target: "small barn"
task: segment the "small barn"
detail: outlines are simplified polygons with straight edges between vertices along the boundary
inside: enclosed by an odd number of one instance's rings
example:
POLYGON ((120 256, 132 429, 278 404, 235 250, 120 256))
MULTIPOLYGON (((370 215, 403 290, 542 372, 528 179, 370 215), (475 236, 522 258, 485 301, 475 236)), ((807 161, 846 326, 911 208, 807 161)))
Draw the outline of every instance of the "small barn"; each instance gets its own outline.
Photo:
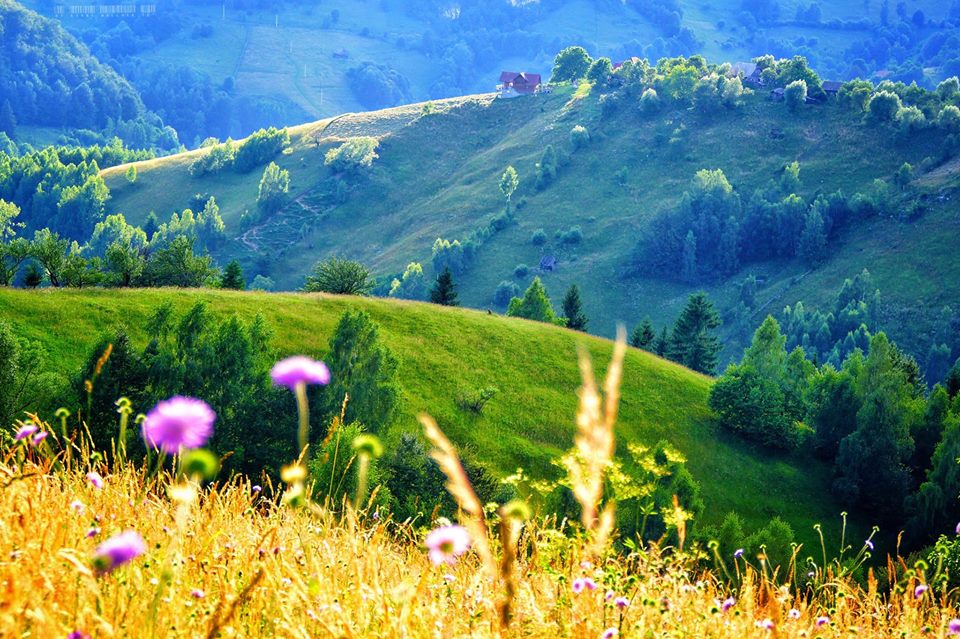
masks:
POLYGON ((511 97, 517 95, 528 95, 537 93, 541 87, 541 76, 537 74, 522 72, 503 71, 500 76, 500 84, 498 87, 501 95, 505 97, 511 97))
POLYGON ((550 255, 544 255, 541 259, 539 264, 539 268, 541 272, 553 272, 557 268, 558 260, 556 256, 550 255))
POLYGON ((822 88, 828 97, 832 97, 837 95, 842 87, 844 83, 836 81, 824 81, 822 84, 822 88))
POLYGON ((347 49, 343 48, 333 52, 333 59, 349 59, 350 55, 347 49))

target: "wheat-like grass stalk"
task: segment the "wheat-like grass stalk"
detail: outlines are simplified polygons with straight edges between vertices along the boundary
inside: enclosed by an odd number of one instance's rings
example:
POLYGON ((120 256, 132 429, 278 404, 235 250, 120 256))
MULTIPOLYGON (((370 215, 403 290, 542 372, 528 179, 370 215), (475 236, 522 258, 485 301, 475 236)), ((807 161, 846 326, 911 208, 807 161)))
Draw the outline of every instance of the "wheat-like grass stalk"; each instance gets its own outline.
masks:
POLYGON ((480 558, 484 568, 490 578, 495 578, 498 572, 497 564, 491 551, 485 514, 483 508, 461 463, 455 448, 442 432, 432 417, 422 414, 419 419, 424 428, 425 435, 434 447, 430 454, 447 478, 446 489, 455 499, 465 515, 463 524, 469 532, 474 549, 480 558))
POLYGON ((581 507, 581 520, 586 531, 592 534, 594 545, 598 551, 604 547, 614 525, 614 502, 609 502, 600 514, 600 507, 603 500, 604 477, 615 450, 614 426, 617 418, 620 395, 619 391, 626 348, 626 332, 622 324, 617 331, 617 338, 604 386, 604 398, 599 394, 589 354, 582 348, 579 353, 579 364, 583 381, 578 393, 580 400, 576 418, 577 430, 574 440, 576 454, 567 458, 565 462, 569 473, 573 493, 581 507))

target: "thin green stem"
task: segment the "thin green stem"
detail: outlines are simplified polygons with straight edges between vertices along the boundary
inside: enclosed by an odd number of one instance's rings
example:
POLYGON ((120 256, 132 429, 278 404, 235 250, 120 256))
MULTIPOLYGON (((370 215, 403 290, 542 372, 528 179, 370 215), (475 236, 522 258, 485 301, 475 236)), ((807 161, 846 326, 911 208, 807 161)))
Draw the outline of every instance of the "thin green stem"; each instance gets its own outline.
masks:
POLYGON ((294 391, 296 396, 299 416, 298 443, 298 454, 302 455, 308 443, 309 435, 309 412, 306 383, 300 382, 296 384, 294 391))

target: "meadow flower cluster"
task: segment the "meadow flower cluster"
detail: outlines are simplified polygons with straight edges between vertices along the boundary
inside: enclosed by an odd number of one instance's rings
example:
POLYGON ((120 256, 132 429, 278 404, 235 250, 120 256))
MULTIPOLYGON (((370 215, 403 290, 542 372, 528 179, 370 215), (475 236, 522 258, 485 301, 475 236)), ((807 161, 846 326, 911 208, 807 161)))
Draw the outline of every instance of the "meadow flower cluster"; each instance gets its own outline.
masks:
MULTIPOLYGON (((847 575, 831 578, 822 589, 799 588, 777 580, 738 550, 729 560, 736 565, 736 580, 706 568, 710 558, 700 550, 679 547, 662 544, 619 546, 611 542, 612 503, 601 504, 603 479, 584 475, 576 497, 590 516, 573 528, 551 517, 533 517, 527 504, 513 502, 491 510, 478 502, 455 449, 432 420, 424 416, 425 435, 460 507, 459 523, 438 518, 426 525, 392 520, 388 513, 370 507, 359 487, 356 499, 338 508, 312 502, 310 480, 302 462, 309 449, 304 387, 331 381, 320 362, 300 358, 279 363, 274 370, 274 382, 292 389, 301 415, 300 456, 283 471, 286 489, 237 477, 200 486, 202 449, 213 435, 217 415, 202 400, 177 396, 157 405, 141 421, 141 434, 160 470, 119 461, 109 467, 76 440, 72 465, 43 438, 44 455, 32 440, 37 433, 49 432, 56 447, 64 443, 38 420, 19 426, 1 466, 0 525, 8 534, 0 536, 1 636, 73 637, 310 637, 314 636, 451 637, 813 637, 960 636, 960 622, 952 599, 916 574, 889 595, 861 587, 847 575)), ((611 366, 603 398, 585 366, 577 444, 583 457, 579 473, 601 472, 611 457, 617 366, 611 366)), ((357 464, 382 452, 379 442, 365 435, 351 447, 357 464)))

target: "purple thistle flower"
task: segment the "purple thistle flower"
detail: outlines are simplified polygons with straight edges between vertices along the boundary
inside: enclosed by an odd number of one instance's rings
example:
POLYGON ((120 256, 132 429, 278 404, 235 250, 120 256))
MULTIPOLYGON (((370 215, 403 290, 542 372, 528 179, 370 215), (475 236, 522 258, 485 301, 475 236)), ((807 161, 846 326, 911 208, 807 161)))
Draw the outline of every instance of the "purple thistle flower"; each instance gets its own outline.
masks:
POLYGON ((469 534, 464 527, 456 525, 450 525, 437 528, 430 532, 425 539, 425 544, 429 551, 429 556, 434 565, 453 564, 459 556, 466 552, 470 546, 469 534))
POLYGON ((90 529, 89 529, 85 536, 87 539, 92 538, 98 535, 101 531, 102 530, 98 527, 94 527, 90 529))
POLYGON ((948 634, 953 635, 960 635, 960 619, 954 617, 948 624, 948 634))
POLYGON ((726 612, 736 604, 736 600, 733 597, 729 597, 723 601, 721 608, 722 612, 726 613, 726 612))
POLYGON ((67 637, 67 639, 91 639, 90 635, 82 631, 78 630, 73 630, 67 637))
POLYGON ((918 599, 924 595, 929 589, 929 586, 925 584, 920 584, 915 587, 914 593, 914 597, 918 599))
POLYGON ((86 478, 90 484, 94 487, 98 489, 102 489, 104 485, 104 481, 101 475, 95 471, 91 471, 86 474, 86 478))
POLYGON ((874 546, 873 542, 869 539, 866 539, 864 543, 865 547, 867 547, 870 551, 874 550, 874 546))
POLYGON ((757 626, 768 630, 772 630, 775 626, 774 622, 768 618, 758 622, 757 621, 757 626))
POLYGON ((39 430, 37 426, 31 423, 26 423, 18 430, 15 436, 15 441, 19 442, 34 434, 39 430))
POLYGON ((159 448, 169 454, 177 454, 183 449, 195 449, 203 446, 211 436, 216 415, 209 405, 199 399, 178 396, 158 403, 148 414, 142 425, 143 436, 147 444, 155 448, 159 448))
POLYGON ((329 384, 331 376, 328 368, 324 363, 304 356, 294 356, 285 359, 275 364, 271 371, 271 377, 275 385, 284 386, 292 390, 299 384, 314 384, 325 385, 329 384))
POLYGON ((614 599, 614 604, 618 609, 622 610, 626 609, 629 605, 629 600, 625 597, 621 596, 614 599))
POLYGON ((605 630, 602 636, 602 639, 612 639, 618 635, 618 631, 615 627, 610 627, 605 630))
POLYGON ((592 591, 596 590, 597 586, 596 582, 590 577, 583 578, 584 585, 588 590, 592 591))
POLYGON ((792 620, 795 620, 800 618, 801 614, 799 610, 795 608, 793 608, 789 610, 788 614, 788 618, 792 620))
POLYGON ((583 578, 577 578, 572 582, 571 589, 574 594, 580 594, 584 590, 585 586, 585 582, 583 578))
POLYGON ((260 485, 253 485, 250 492, 257 493, 261 492, 262 488, 260 485))
POLYGON ((958 522, 956 526, 956 534, 959 535, 960 535, 960 522, 958 522))
POLYGON ((828 616, 821 616, 816 619, 815 626, 820 627, 822 626, 830 623, 830 620, 828 616))
POLYGON ((734 558, 738 558, 742 557, 745 551, 743 548, 739 548, 734 552, 733 556, 734 558))
POLYGON ((49 433, 45 431, 39 431, 32 436, 31 441, 34 446, 39 445, 47 437, 49 433))
POLYGON ((85 506, 80 500, 75 500, 70 503, 70 508, 79 514, 84 512, 85 506))
POLYGON ((114 536, 100 544, 94 553, 93 564, 97 572, 101 574, 110 572, 145 553, 147 549, 144 540, 136 531, 128 530, 114 536))
POLYGON ((193 589, 191 592, 191 596, 196 599, 202 599, 205 597, 205 593, 203 590, 199 589, 193 589))

